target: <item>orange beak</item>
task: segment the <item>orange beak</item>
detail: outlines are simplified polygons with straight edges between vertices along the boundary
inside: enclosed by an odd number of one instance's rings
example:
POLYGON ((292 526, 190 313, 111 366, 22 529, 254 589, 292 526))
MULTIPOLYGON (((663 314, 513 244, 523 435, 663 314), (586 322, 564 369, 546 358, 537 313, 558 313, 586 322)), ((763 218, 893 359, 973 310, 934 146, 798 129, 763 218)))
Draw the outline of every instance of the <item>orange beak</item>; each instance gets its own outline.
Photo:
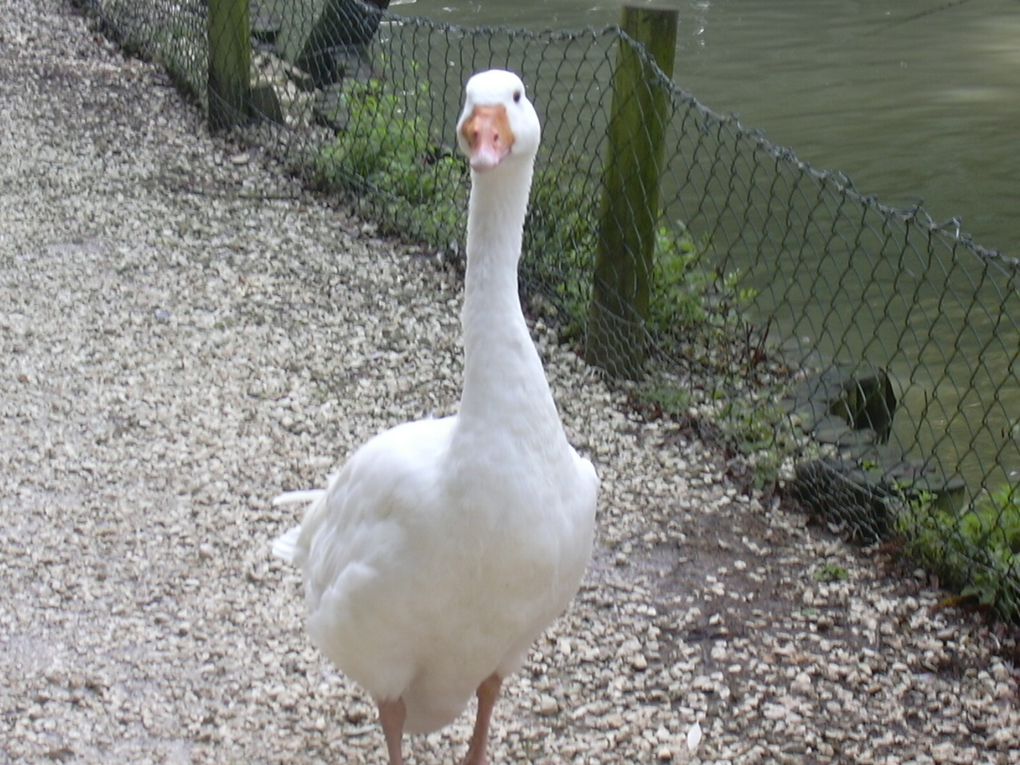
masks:
POLYGON ((477 171, 484 171, 494 168, 509 154, 515 139, 509 121, 505 106, 477 106, 461 128, 461 132, 469 150, 468 154, 470 166, 477 171))

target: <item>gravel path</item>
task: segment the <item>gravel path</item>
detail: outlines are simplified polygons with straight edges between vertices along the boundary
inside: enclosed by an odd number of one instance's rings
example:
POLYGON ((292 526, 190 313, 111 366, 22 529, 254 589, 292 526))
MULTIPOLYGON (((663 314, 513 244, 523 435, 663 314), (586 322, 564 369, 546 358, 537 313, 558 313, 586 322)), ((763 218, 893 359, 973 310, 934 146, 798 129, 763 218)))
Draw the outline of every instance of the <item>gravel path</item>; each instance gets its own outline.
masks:
MULTIPOLYGON (((267 502, 279 490, 315 486, 358 442, 404 419, 451 412, 458 398, 459 281, 410 248, 373 238, 370 227, 302 190, 260 157, 208 137, 199 116, 152 66, 123 57, 59 0, 0 0, 0 546, 0 757, 10 762, 382 763, 381 738, 370 703, 316 654, 303 634, 298 575, 269 556, 268 542, 296 516, 267 502)), ((796 762, 1020 763, 1017 670, 1002 658, 1017 646, 1005 632, 933 607, 940 596, 921 575, 894 571, 878 553, 863 554, 805 526, 803 516, 738 492, 719 456, 665 423, 640 421, 543 327, 535 328, 573 442, 596 461, 603 479, 598 555, 579 600, 539 644, 498 707, 491 752, 493 763, 796 762), (687 750, 686 733, 697 720, 705 733, 696 755, 687 750)), ((467 745, 469 717, 444 732, 408 742, 411 764, 451 762, 467 745)))

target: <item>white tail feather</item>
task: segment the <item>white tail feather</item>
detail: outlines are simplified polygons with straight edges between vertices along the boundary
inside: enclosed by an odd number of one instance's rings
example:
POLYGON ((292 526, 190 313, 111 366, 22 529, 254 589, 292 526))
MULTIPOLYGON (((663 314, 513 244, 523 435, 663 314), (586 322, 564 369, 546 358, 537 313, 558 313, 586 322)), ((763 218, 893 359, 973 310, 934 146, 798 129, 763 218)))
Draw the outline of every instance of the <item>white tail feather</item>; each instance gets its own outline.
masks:
MULTIPOLYGON (((292 528, 275 540, 272 545, 272 554, 292 564, 296 562, 300 553, 299 546, 301 525, 292 528)), ((318 502, 326 495, 326 491, 321 489, 303 490, 282 493, 273 499, 272 504, 276 506, 296 504, 312 504, 318 502)))
POLYGON ((286 492, 279 495, 272 500, 272 504, 276 506, 306 503, 311 503, 320 499, 327 492, 322 489, 316 489, 312 490, 306 490, 286 492))
POLYGON ((295 526, 279 537, 272 543, 272 554, 290 563, 294 563, 298 551, 297 548, 301 530, 301 526, 295 526))

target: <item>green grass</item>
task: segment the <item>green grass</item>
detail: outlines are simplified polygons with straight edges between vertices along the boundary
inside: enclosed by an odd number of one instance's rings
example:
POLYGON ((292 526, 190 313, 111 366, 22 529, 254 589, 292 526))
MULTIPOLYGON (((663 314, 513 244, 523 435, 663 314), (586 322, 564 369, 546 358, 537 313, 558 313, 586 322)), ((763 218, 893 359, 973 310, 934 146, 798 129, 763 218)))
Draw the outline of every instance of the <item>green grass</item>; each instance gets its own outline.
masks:
POLYGON ((525 226, 521 272, 522 281, 530 290, 535 290, 551 303, 555 319, 565 340, 576 341, 583 335, 592 289, 592 273, 597 234, 592 202, 597 192, 584 177, 569 174, 561 165, 554 165, 539 168, 534 175, 528 215, 525 226))
POLYGON ((657 377, 647 379, 638 389, 638 394, 641 402, 646 405, 650 405, 654 411, 671 418, 679 418, 685 416, 692 404, 692 398, 690 392, 682 388, 676 383, 657 377))
POLYGON ((908 504, 898 519, 898 530, 903 537, 908 554, 937 573, 948 587, 958 589, 964 596, 973 598, 981 605, 995 610, 1006 621, 1020 621, 1020 484, 1007 485, 980 500, 963 512, 957 513, 937 507, 933 496, 923 495, 908 504))
POLYGON ((342 103, 347 115, 346 125, 333 142, 320 151, 314 162, 315 179, 321 188, 349 193, 362 209, 379 221, 384 232, 401 234, 439 248, 448 248, 462 238, 467 205, 467 172, 464 163, 443 148, 417 114, 422 113, 415 105, 429 102, 427 83, 414 93, 398 94, 377 82, 351 83, 343 94, 342 103))
POLYGON ((824 583, 833 583, 848 580, 849 574, 846 568, 832 563, 825 563, 816 571, 813 576, 816 581, 824 583))
MULTIPOLYGON (((592 287, 592 275, 598 236, 598 208, 600 189, 586 176, 567 173, 564 162, 539 169, 534 178, 528 219, 526 223, 522 275, 526 281, 539 287, 555 306, 566 337, 572 339, 582 336, 587 320, 592 287)), ((661 224, 657 230, 653 261, 652 292, 649 303, 648 330, 653 337, 686 337, 701 331, 731 327, 733 320, 754 298, 754 292, 740 288, 739 274, 718 275, 709 265, 708 246, 694 238, 680 222, 661 224)))

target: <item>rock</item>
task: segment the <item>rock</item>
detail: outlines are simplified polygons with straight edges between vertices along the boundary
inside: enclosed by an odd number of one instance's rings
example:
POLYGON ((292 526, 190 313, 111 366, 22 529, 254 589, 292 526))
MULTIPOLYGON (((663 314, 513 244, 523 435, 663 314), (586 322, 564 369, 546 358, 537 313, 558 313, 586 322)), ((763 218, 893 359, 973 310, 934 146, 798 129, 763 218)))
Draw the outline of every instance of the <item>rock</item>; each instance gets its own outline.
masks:
POLYGON ((275 44, 283 22, 283 17, 273 0, 250 0, 250 14, 253 40, 269 45, 275 44))
POLYGON ((342 52, 345 57, 361 57, 360 51, 373 39, 381 19, 380 10, 387 8, 390 0, 370 0, 366 5, 356 0, 294 0, 289 6, 288 12, 283 16, 279 39, 280 52, 311 76, 317 88, 325 87, 336 81, 340 72, 337 65, 337 55, 342 52))
POLYGON ((800 418, 812 428, 827 415, 839 418, 852 430, 869 430, 874 433, 876 442, 884 443, 888 441, 892 426, 897 402, 889 376, 884 369, 864 363, 856 366, 834 365, 807 379, 795 391, 787 407, 799 414, 800 418))
POLYGON ((894 514, 894 494, 880 483, 873 483, 863 478, 863 474, 852 464, 838 457, 828 457, 800 463, 795 466, 795 476, 790 487, 791 493, 810 513, 821 517, 847 534, 850 539, 867 544, 883 538, 891 531, 894 514))
POLYGON ((963 479, 957 475, 944 473, 936 462, 906 458, 890 466, 881 466, 884 471, 883 480, 886 485, 895 486, 902 491, 907 498, 912 499, 925 495, 932 497, 934 506, 944 511, 955 512, 962 508, 966 500, 966 485, 963 479))
POLYGON ((862 429, 855 429, 843 419, 834 415, 826 415, 814 423, 813 427, 810 432, 811 436, 820 443, 835 445, 841 447, 854 447, 874 444, 879 441, 876 432, 868 428, 862 429))
POLYGON ((879 367, 870 367, 866 364, 862 368, 851 371, 843 369, 836 370, 841 377, 839 396, 830 404, 829 412, 841 417, 853 428, 858 430, 867 428, 875 432, 880 443, 887 443, 891 431, 897 402, 890 379, 886 371, 879 367))
POLYGON ((252 85, 249 94, 249 104, 254 114, 259 118, 281 125, 285 124, 284 114, 280 99, 273 84, 269 82, 257 82, 252 85))
POLYGON ((543 694, 539 698, 536 709, 537 713, 541 716, 546 717, 556 715, 559 711, 559 705, 555 698, 547 694, 543 694))
POLYGON ((826 457, 797 464, 790 491, 811 513, 820 516, 846 533, 852 540, 868 543, 887 537, 894 529, 896 517, 904 502, 923 496, 934 497, 934 505, 940 509, 955 512, 962 507, 966 499, 966 485, 959 476, 945 474, 934 464, 917 459, 902 459, 891 462, 884 460, 897 454, 897 450, 864 448, 850 452, 858 456, 826 457))
POLYGON ((791 685, 791 690, 801 695, 809 695, 811 692, 813 687, 810 675, 805 672, 799 672, 791 685))

